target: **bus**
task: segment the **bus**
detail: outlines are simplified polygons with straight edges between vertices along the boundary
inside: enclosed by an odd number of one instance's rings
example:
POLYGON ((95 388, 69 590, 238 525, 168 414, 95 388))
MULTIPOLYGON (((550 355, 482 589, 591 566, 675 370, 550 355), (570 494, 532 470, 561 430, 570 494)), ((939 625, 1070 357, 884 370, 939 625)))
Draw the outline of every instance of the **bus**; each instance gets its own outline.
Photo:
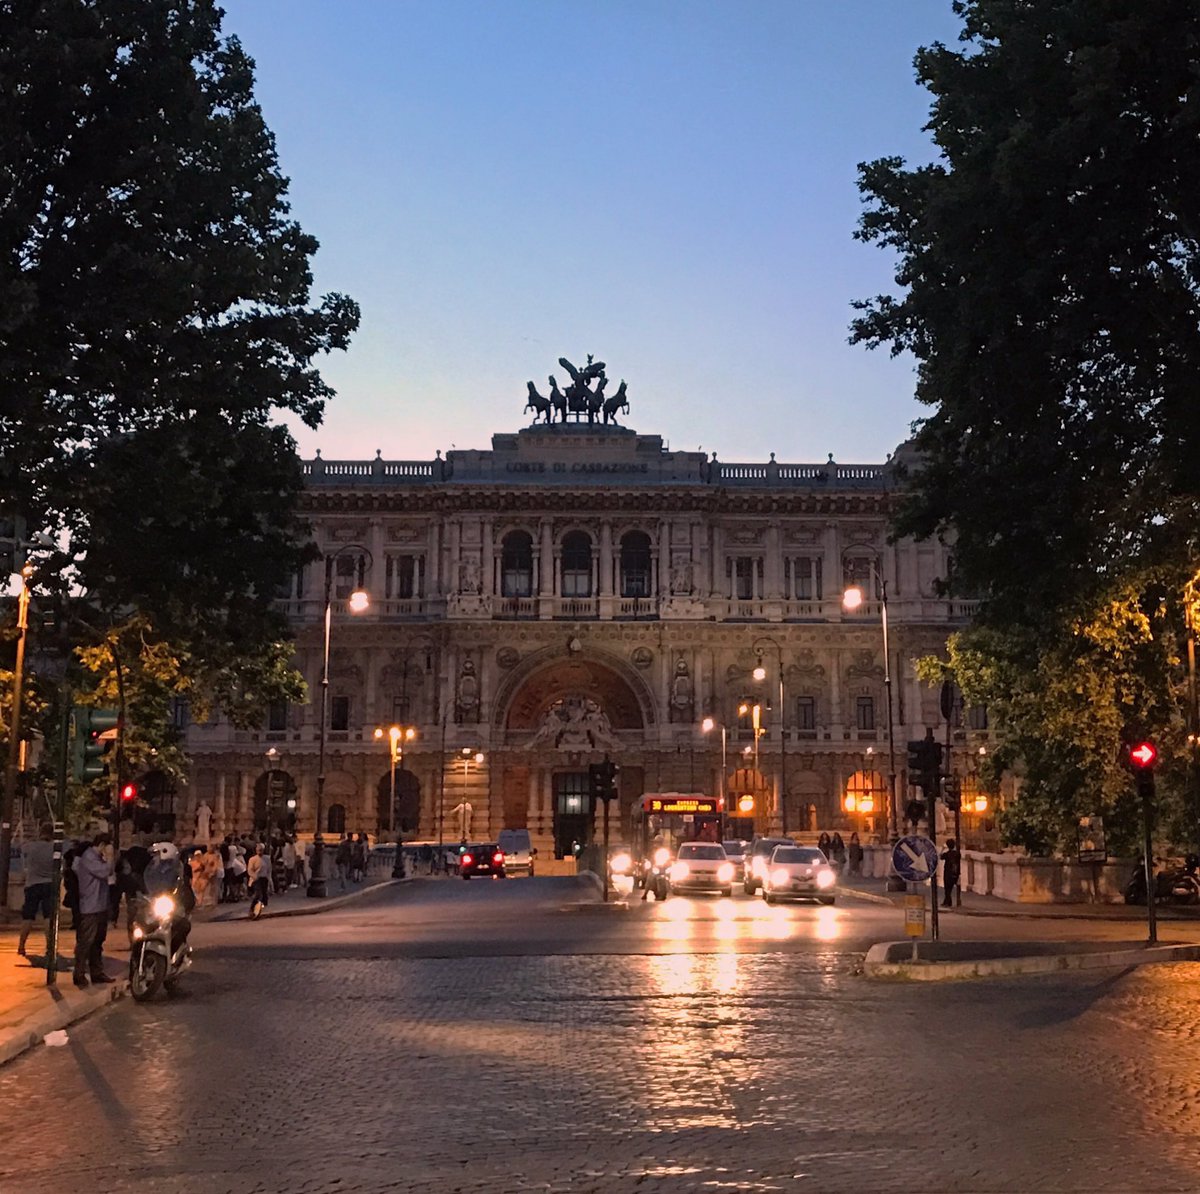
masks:
POLYGON ((674 857, 681 843, 696 841, 720 843, 723 839, 724 816, 721 798, 693 793, 652 793, 644 795, 633 809, 632 829, 635 849, 644 861, 650 857, 652 848, 666 847, 674 857))

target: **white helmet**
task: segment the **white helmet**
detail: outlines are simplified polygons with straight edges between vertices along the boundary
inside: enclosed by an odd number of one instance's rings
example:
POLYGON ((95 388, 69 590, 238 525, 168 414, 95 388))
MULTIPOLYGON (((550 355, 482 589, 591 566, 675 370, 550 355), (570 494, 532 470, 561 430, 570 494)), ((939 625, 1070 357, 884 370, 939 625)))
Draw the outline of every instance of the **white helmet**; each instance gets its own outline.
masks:
POLYGON ((178 848, 171 842, 164 841, 155 843, 150 848, 151 853, 157 860, 166 862, 178 860, 179 856, 178 848))

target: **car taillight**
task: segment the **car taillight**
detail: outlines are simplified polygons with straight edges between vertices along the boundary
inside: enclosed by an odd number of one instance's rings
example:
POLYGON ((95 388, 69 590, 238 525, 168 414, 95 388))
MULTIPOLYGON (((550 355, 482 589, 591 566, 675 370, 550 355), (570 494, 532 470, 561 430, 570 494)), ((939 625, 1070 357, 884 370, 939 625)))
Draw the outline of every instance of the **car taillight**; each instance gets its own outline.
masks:
POLYGON ((464 866, 473 864, 473 857, 469 854, 464 854, 461 858, 461 862, 464 866))
POLYGON ((503 852, 496 852, 493 857, 493 863, 498 865, 504 862, 504 856, 503 852))

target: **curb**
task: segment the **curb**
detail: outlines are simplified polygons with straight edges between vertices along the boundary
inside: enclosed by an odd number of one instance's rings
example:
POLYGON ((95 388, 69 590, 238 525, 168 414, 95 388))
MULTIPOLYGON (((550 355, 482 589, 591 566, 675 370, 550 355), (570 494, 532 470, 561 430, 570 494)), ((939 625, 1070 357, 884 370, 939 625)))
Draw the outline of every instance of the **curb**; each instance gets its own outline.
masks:
POLYGON ((620 912, 627 912, 631 909, 629 903, 625 901, 611 901, 607 903, 601 902, 581 902, 559 906, 559 912, 599 913, 620 912))
POLYGON ((1154 963, 1200 960, 1200 945, 1159 946, 1097 952, 1056 954, 941 962, 888 962, 887 951, 893 946, 907 943, 877 943, 868 951, 863 971, 868 978, 908 981, 938 981, 1018 975, 1027 975, 1119 967, 1123 968, 1154 963))
POLYGON ((859 899, 869 903, 902 909, 902 905, 898 904, 888 897, 864 891, 850 887, 836 887, 837 894, 859 899))
POLYGON ((97 990, 65 992, 58 988, 51 997, 55 1002, 49 1007, 37 1012, 30 1018, 0 1036, 0 1067, 42 1042, 45 1035, 53 1031, 66 1028, 88 1017, 125 995, 128 985, 122 980, 97 990))
MULTIPOLYGON (((316 915, 355 901, 373 892, 412 882, 412 876, 404 879, 391 879, 351 892, 332 897, 327 897, 302 906, 271 911, 269 904, 267 910, 257 919, 262 920, 276 918, 316 915)), ((233 923, 251 920, 247 914, 239 910, 237 913, 221 914, 196 922, 207 924, 233 923)))

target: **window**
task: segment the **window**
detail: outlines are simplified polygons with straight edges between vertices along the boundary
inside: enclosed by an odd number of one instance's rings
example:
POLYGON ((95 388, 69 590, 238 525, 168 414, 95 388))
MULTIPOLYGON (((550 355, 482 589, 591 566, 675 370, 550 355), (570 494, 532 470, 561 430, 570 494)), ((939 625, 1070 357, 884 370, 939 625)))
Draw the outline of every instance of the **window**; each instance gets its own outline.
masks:
POLYGON ((282 733, 287 730, 288 702, 280 701, 268 705, 266 730, 271 733, 282 733))
POLYGON ((859 731, 873 731, 875 727, 874 697, 869 696, 858 696, 856 700, 856 726, 859 731))
POLYGON ((386 563, 386 597, 393 599, 412 599, 420 596, 420 558, 413 555, 389 556, 386 563))
POLYGON ((651 575, 651 545, 649 535, 640 531, 632 531, 622 537, 620 547, 620 596, 631 598, 642 598, 650 596, 651 575))
POLYGON ((968 728, 972 730, 981 731, 988 729, 988 713, 986 705, 970 706, 967 710, 967 720, 968 728))
POLYGON ((339 555, 334 559, 333 595, 339 601, 348 599, 351 593, 365 586, 365 558, 348 552, 339 555))
POLYGON ((754 557, 743 557, 735 557, 732 562, 732 569, 734 585, 733 597, 738 600, 753 600, 756 596, 756 578, 761 576, 761 560, 754 557))
POLYGON ((561 564, 561 596, 566 597, 590 597, 592 590, 592 553, 591 540, 585 532, 574 531, 567 534, 562 541, 561 564))
POLYGON ((392 705, 392 724, 401 725, 409 724, 412 702, 406 692, 401 695, 393 698, 392 705))
POLYGON ((816 731, 816 698, 812 696, 799 696, 796 701, 797 728, 801 731, 816 731))
POLYGON ((350 698, 346 696, 334 696, 331 700, 331 711, 330 730, 337 732, 345 732, 349 730, 350 716, 350 698))
POLYGON ((862 590, 865 600, 880 600, 881 590, 878 582, 879 576, 878 562, 874 556, 865 555, 845 556, 843 563, 843 579, 845 588, 856 586, 862 590))
POLYGON ((501 565, 501 592, 504 597, 527 597, 533 594, 533 560, 532 539, 529 533, 522 531, 513 531, 506 535, 502 542, 501 565))
POLYGON ((327 817, 326 833, 339 836, 346 832, 346 810, 343 804, 336 803, 329 806, 327 817))
POLYGON ((822 599, 822 561, 820 557, 799 557, 785 560, 785 569, 790 586, 789 593, 791 599, 801 601, 814 601, 822 599))
POLYGON ((190 725, 190 708, 188 698, 177 696, 172 699, 171 723, 175 730, 184 730, 190 725))

